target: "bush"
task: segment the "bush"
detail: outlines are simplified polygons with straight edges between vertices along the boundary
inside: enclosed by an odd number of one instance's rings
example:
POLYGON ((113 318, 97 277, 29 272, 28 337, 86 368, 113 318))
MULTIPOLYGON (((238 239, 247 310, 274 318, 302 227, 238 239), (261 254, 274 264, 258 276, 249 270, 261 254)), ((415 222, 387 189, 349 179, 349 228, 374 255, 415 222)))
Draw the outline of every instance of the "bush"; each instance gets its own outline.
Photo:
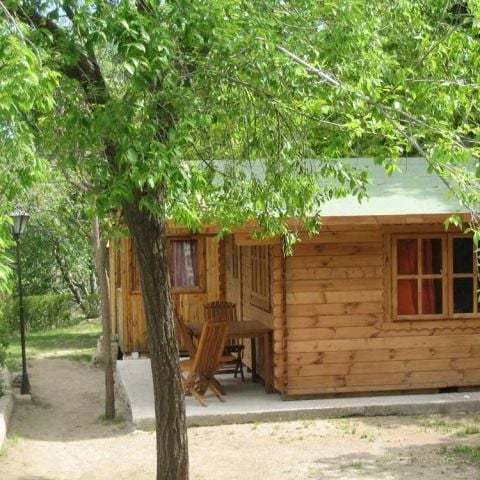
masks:
POLYGON ((3 323, 1 317, 0 320, 0 369, 4 366, 6 357, 6 354, 8 346, 8 341, 9 331, 6 324, 3 323))
POLYGON ((100 315, 100 294, 89 294, 83 298, 82 309, 87 319, 98 318, 100 315))
POLYGON ((7 320, 5 314, 7 300, 6 302, 6 296, 0 295, 0 370, 4 366, 8 344, 9 330, 7 320))
MULTIPOLYGON (((24 298, 26 329, 33 332, 66 327, 76 324, 79 320, 78 316, 74 314, 74 305, 71 296, 67 294, 56 294, 54 295, 30 296, 24 298)), ((18 298, 12 300, 11 298, 6 304, 5 312, 6 322, 9 327, 10 332, 19 332, 19 303, 18 298)))

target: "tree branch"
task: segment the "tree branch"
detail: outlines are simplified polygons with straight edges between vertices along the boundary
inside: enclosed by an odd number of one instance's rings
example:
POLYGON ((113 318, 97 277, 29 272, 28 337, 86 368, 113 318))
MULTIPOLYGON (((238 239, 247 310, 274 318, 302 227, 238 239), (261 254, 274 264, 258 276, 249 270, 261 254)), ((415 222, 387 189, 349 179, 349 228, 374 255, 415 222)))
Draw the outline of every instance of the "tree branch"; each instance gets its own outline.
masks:
MULTIPOLYGON (((405 131, 402 125, 394 116, 399 116, 408 121, 413 125, 421 125, 434 131, 433 127, 415 118, 409 114, 400 110, 396 110, 370 98, 362 93, 354 90, 352 94, 380 111, 396 131, 406 139, 425 159, 436 172, 442 181, 451 192, 456 190, 445 177, 442 173, 441 168, 449 172, 453 179, 458 180, 453 167, 447 164, 440 166, 430 160, 428 153, 424 147, 414 136, 405 131)), ((333 87, 352 91, 349 86, 336 79, 330 74, 310 64, 285 48, 281 46, 277 45, 276 49, 285 54, 294 61, 302 66, 309 72, 320 78, 321 81, 333 87)), ((458 198, 462 203, 470 212, 473 220, 478 218, 477 208, 463 198, 458 198)), ((465 145, 449 137, 452 144, 463 149, 466 149, 465 145)), ((438 131, 434 132, 440 135, 443 133, 438 131)))
MULTIPOLYGON (((65 65, 61 66, 61 70, 66 76, 79 82, 85 93, 90 104, 94 104, 101 105, 106 103, 109 98, 107 86, 98 63, 93 53, 86 54, 85 52, 81 51, 75 63, 71 65, 65 65)), ((36 29, 45 29, 50 31, 58 49, 60 40, 65 40, 67 33, 64 29, 60 28, 57 23, 42 15, 32 7, 28 11, 20 7, 13 9, 8 9, 11 16, 29 24, 36 29)), ((74 43, 74 39, 70 39, 70 43, 74 43)))

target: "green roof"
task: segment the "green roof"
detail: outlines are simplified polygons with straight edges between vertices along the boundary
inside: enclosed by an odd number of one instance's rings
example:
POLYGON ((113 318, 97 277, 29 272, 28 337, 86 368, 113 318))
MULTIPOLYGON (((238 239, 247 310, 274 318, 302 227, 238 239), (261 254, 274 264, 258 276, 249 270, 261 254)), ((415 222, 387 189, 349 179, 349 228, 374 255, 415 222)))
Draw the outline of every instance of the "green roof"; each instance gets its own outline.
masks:
POLYGON ((402 158, 398 160, 399 172, 394 172, 390 177, 382 166, 375 165, 373 159, 366 158, 344 160, 357 167, 364 167, 369 171, 370 183, 367 189, 368 197, 360 202, 353 196, 332 200, 325 204, 322 210, 322 216, 326 217, 339 216, 377 216, 400 215, 447 214, 468 212, 466 208, 461 205, 457 199, 450 194, 449 190, 438 175, 427 171, 427 161, 423 158, 402 158))

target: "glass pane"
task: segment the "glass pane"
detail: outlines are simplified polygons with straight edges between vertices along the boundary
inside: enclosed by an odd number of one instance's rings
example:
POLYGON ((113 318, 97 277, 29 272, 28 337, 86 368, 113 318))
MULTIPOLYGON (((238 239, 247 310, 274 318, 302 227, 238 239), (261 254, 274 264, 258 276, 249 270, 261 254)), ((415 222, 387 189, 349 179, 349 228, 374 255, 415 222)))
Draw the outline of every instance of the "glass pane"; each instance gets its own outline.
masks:
POLYGON ((443 314, 443 302, 442 279, 429 279, 427 280, 423 280, 422 285, 422 314, 443 314))
POLYGON ((398 274, 414 274, 418 273, 417 270, 418 248, 418 243, 416 239, 398 239, 397 242, 397 270, 398 274))
POLYGON ((473 273, 473 243, 471 238, 453 238, 453 273, 473 273))
POLYGON ((422 267, 423 273, 436 274, 440 274, 442 269, 442 240, 438 238, 431 239, 422 239, 422 267))
POLYGON ((190 288, 199 286, 199 277, 197 252, 198 240, 172 240, 170 243, 170 274, 172 287, 181 288, 190 288))
POLYGON ((404 280, 398 280, 397 289, 397 303, 398 315, 409 315, 418 314, 418 299, 417 280, 411 279, 413 280, 402 279, 404 280))
POLYGON ((453 280, 453 293, 454 313, 473 313, 473 298, 474 294, 473 289, 473 278, 457 278, 453 280))

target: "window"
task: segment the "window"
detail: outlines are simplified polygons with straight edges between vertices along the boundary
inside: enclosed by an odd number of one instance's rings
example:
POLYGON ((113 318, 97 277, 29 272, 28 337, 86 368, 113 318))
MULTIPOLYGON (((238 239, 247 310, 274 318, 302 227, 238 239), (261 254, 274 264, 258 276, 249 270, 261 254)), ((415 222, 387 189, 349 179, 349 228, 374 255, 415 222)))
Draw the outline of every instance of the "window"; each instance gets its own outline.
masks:
MULTIPOLYGON (((167 248, 171 286, 174 292, 181 293, 196 292, 204 290, 205 265, 204 254, 204 239, 179 238, 167 239, 167 248)), ((140 291, 141 289, 139 265, 132 244, 130 248, 131 268, 131 290, 136 291, 140 291)))
POLYGON ((452 300, 451 305, 452 314, 455 316, 462 316, 480 313, 480 308, 478 294, 479 287, 478 270, 479 261, 478 252, 472 246, 473 243, 471 238, 462 236, 451 236, 449 239, 449 249, 452 253, 450 261, 450 286, 452 300))
POLYGON ((251 266, 251 303, 256 306, 266 311, 270 311, 270 286, 269 263, 269 250, 267 246, 250 246, 251 266))
POLYGON ((463 235, 439 234, 437 235, 401 236, 395 236, 393 240, 393 311, 395 319, 438 319, 448 317, 470 317, 479 313, 479 309, 477 293, 478 286, 477 271, 477 259, 472 238, 463 235))
POLYGON ((168 239, 169 264, 171 284, 172 288, 178 291, 197 291, 203 289, 204 281, 204 244, 203 239, 192 239, 168 239))

